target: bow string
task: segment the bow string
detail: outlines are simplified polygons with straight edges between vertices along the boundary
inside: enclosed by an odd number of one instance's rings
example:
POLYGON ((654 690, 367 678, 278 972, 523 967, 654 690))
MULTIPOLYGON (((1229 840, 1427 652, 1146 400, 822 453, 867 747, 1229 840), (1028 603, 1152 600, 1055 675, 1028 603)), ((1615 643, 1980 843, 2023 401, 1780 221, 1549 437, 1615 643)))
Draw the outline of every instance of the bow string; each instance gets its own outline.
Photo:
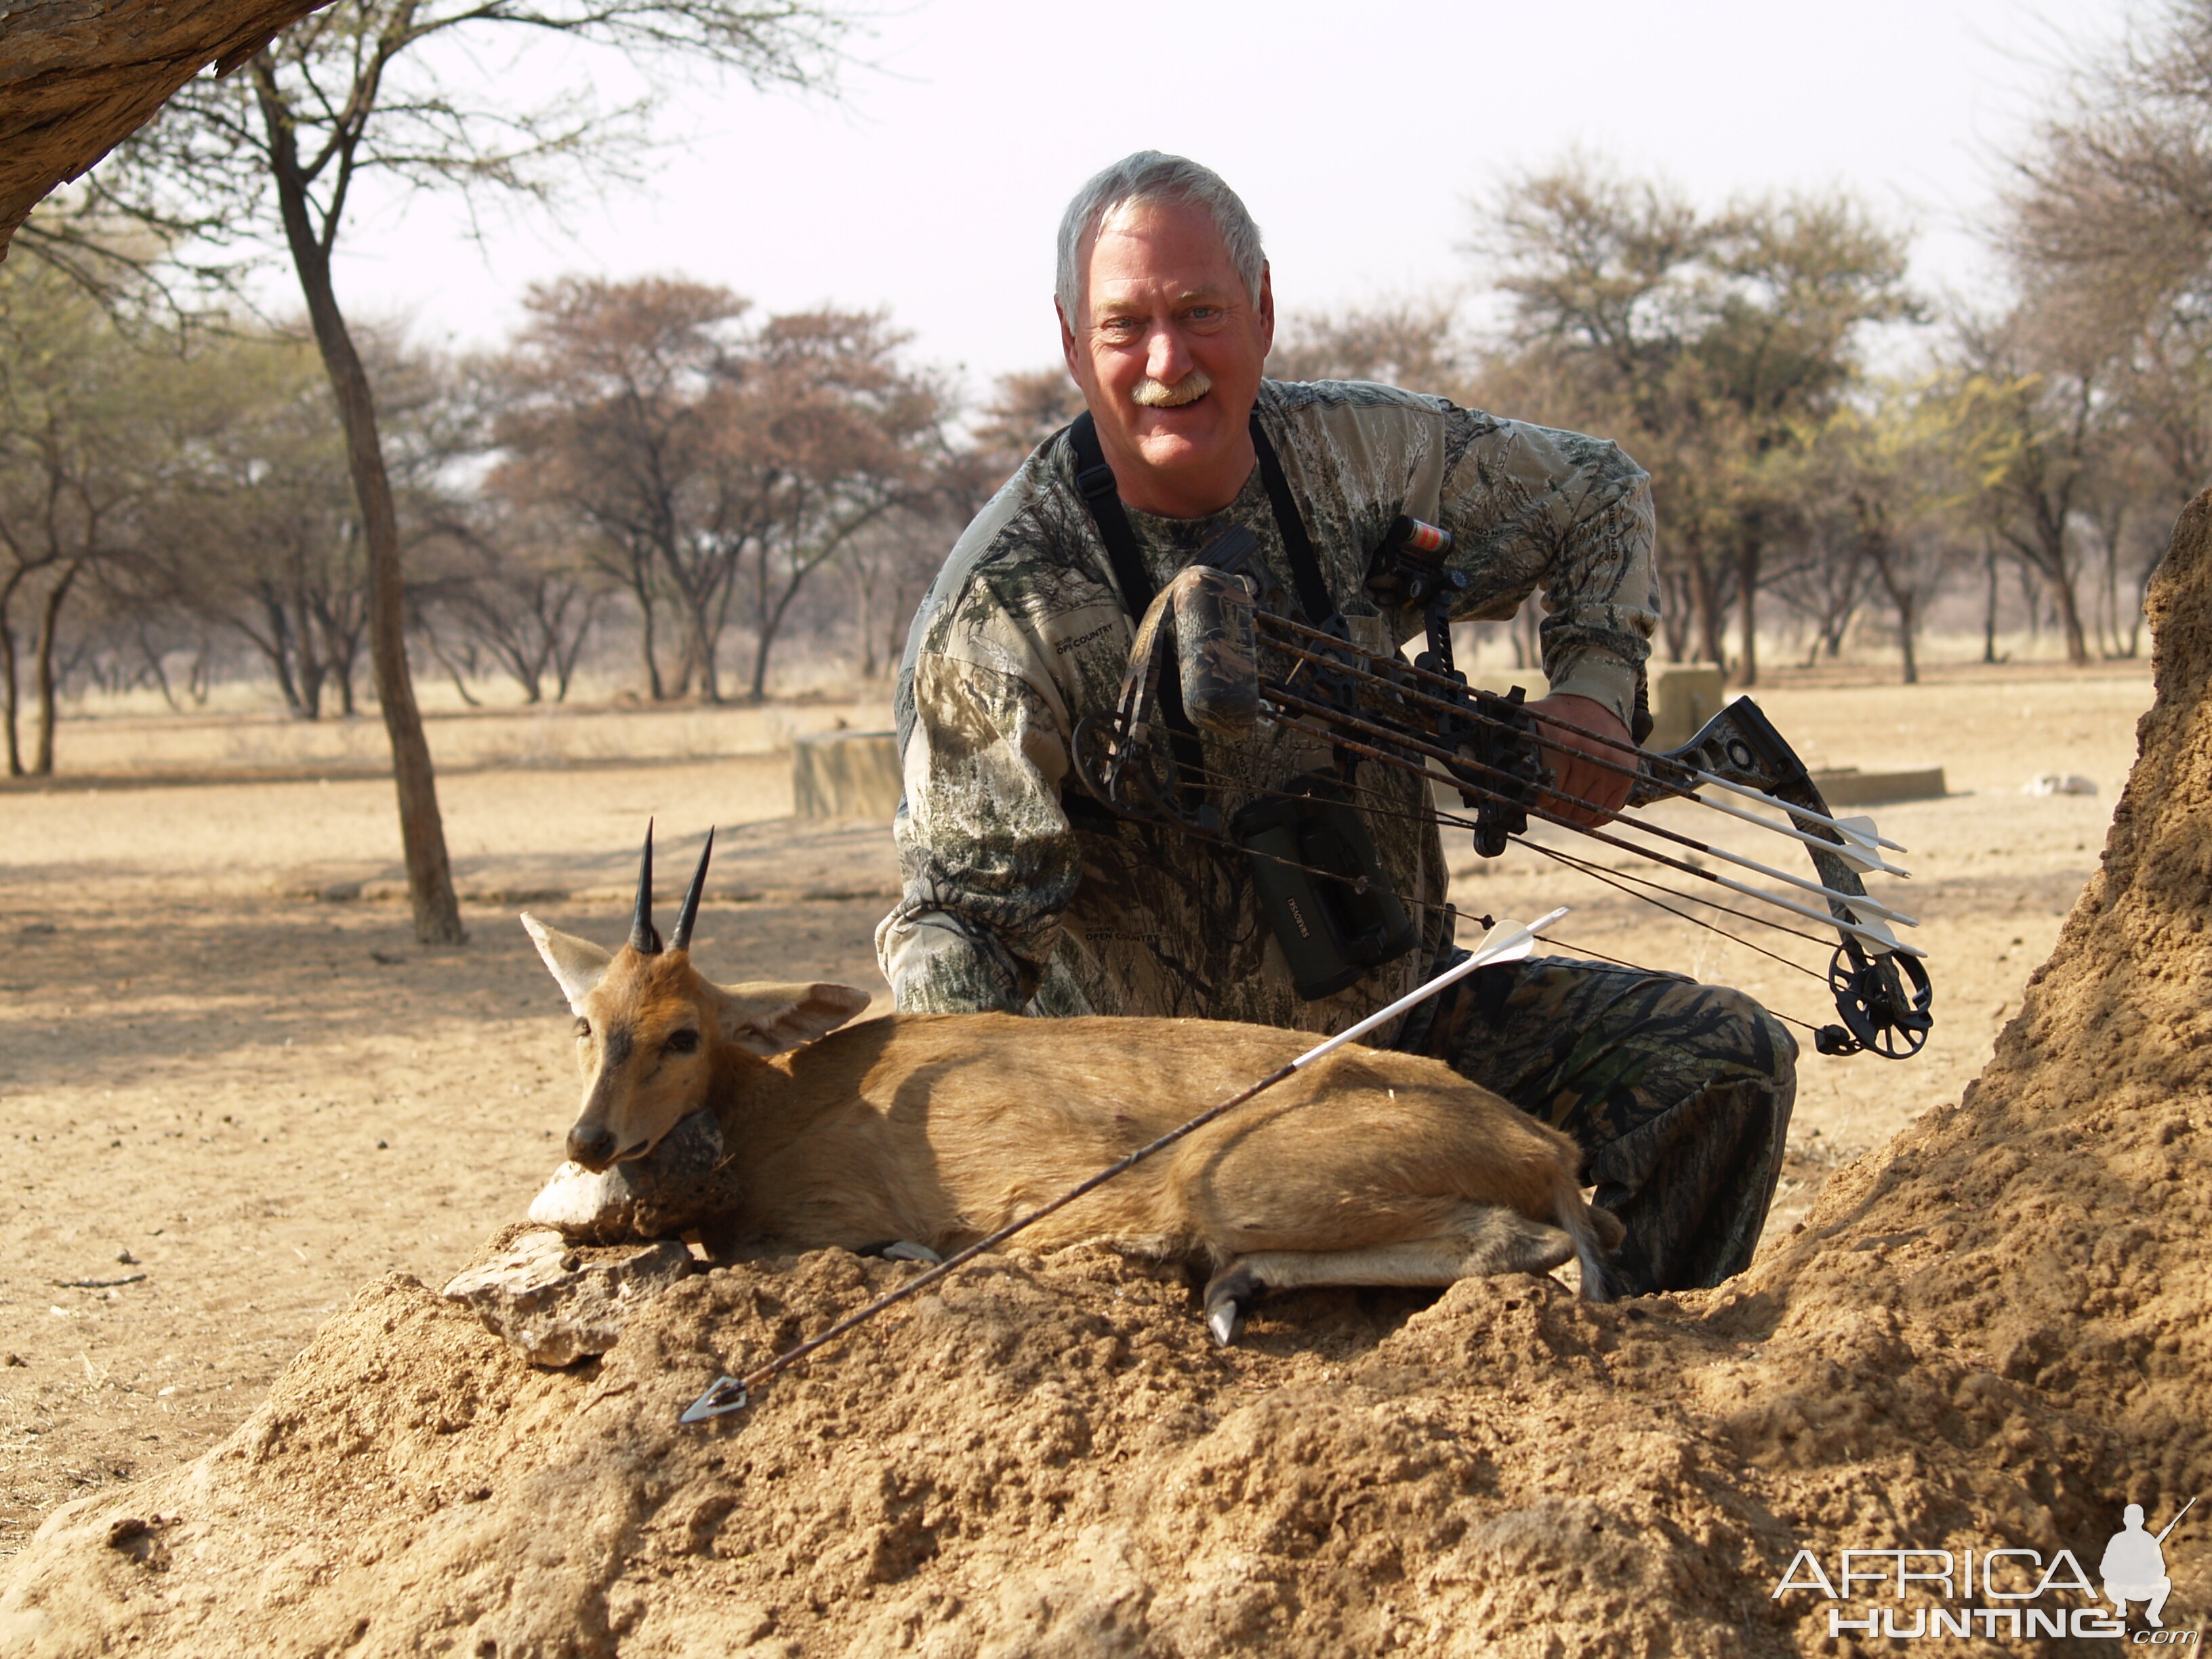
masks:
POLYGON ((1295 605, 1255 558, 1256 541, 1242 527, 1229 530, 1154 597, 1138 624, 1114 714, 1085 720, 1073 732, 1073 767, 1087 792, 1107 809, 1341 884, 1346 873, 1239 843, 1224 824, 1224 801, 1297 796, 1207 769, 1197 732, 1236 739, 1268 722, 1311 736, 1337 757, 1340 790, 1371 816, 1410 817, 1402 800, 1356 780, 1360 761, 1412 775, 1458 793, 1460 810, 1435 806, 1439 825, 1470 830, 1478 854, 1494 858, 1515 844, 1826 984, 1841 1023, 1813 1029, 1820 1052, 1905 1058, 1923 1048, 1932 1024, 1925 952, 1896 937, 1916 919, 1867 893, 1863 876, 1910 874, 1881 854, 1906 850, 1878 834, 1870 818, 1835 816, 1802 762, 1753 701, 1739 696, 1678 749, 1656 752, 1546 714, 1542 723, 1581 738, 1584 759, 1629 782, 1626 805, 1602 826, 1578 823, 1568 811, 1605 816, 1597 804, 1561 793, 1544 766, 1537 719, 1517 688, 1503 696, 1472 686, 1452 659, 1449 608, 1467 578, 1444 568, 1449 532, 1401 517, 1371 559, 1366 585, 1382 606, 1419 617, 1428 646, 1410 662, 1387 644, 1362 644, 1340 613, 1318 626, 1292 618, 1295 605), (1790 843, 1810 859, 1808 877, 1659 821, 1651 808, 1683 801, 1790 843), (1807 941, 1830 951, 1825 968, 1814 968, 1717 920, 1763 934, 1807 941), (1532 837, 1534 822, 1590 842, 1587 855, 1532 837), (1687 879, 1686 887, 1604 859, 1605 850, 1687 879), (1179 698, 1160 695, 1170 673, 1179 698))

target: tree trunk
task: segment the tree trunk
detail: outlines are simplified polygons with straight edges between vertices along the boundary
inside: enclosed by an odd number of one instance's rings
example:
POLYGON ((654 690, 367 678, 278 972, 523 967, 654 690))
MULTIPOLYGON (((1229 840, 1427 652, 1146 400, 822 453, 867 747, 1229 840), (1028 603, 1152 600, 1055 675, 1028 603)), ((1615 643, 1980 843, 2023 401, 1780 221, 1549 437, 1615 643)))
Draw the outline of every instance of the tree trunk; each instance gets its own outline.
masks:
POLYGON ((1998 659, 1995 646, 1999 595, 1998 567, 1994 545, 1985 545, 1986 586, 1983 660, 1984 665, 1995 665, 1998 659))
POLYGON ((0 708, 0 715, 7 725, 7 775, 15 780, 22 776, 22 739, 15 732, 21 695, 15 682, 15 629, 7 617, 0 617, 0 699, 4 699, 4 708, 0 708))
POLYGON ((0 699, 4 699, 4 718, 9 776, 24 776, 19 736, 20 694, 16 640, 10 612, 15 591, 25 573, 19 569, 12 574, 5 587, 0 589, 0 699))
POLYGON ((2041 629, 2042 590, 2038 584, 2038 573, 2027 560, 2023 559, 2019 562, 2018 575, 2031 646, 2039 640, 2041 629))
POLYGON ((695 617, 691 653, 698 665, 702 700, 711 705, 719 704, 723 701, 719 684, 715 645, 702 616, 695 617))
POLYGON ((1687 562, 1695 624, 1699 641, 1699 653, 1704 659, 1726 667, 1726 653, 1723 634, 1723 623, 1711 570, 1701 547, 1689 549, 1687 562))
POLYGON ((303 718, 301 702, 293 671, 289 621, 281 595, 272 592, 265 583, 254 590, 270 629, 266 639, 240 621, 233 623, 267 657, 277 682, 287 711, 295 718, 303 718))
POLYGON ((84 565, 80 558, 67 564, 49 589, 42 606, 34 648, 34 675, 39 697, 37 745, 32 769, 33 775, 51 776, 54 769, 56 708, 56 678, 52 663, 59 617, 70 591, 84 565))
POLYGON ((453 884, 429 752, 414 694, 404 635, 404 596, 396 509, 380 446, 372 389, 336 300, 327 256, 314 235, 288 116, 274 90, 274 72, 264 58, 256 64, 257 84, 273 162, 272 170, 288 242, 340 416, 367 544, 371 659, 380 708, 390 744, 416 938, 423 944, 458 944, 465 939, 453 884))
POLYGON ((1749 688, 1758 683, 1757 626, 1757 600, 1763 555, 1763 540, 1755 530, 1746 530, 1740 540, 1737 560, 1737 593, 1741 654, 1740 684, 1749 688))
POLYGON ((649 700, 656 704, 668 700, 658 659, 653 605, 649 582, 641 572, 629 585, 641 608, 641 645, 643 665, 646 671, 649 700))
POLYGON ((1893 561, 1896 551, 1894 544, 1869 536, 1867 542, 1869 556, 1875 567, 1877 577, 1897 615, 1901 653, 1901 678, 1904 684, 1917 684, 1917 675, 1914 641, 1917 605, 1910 584, 1899 580, 1893 561))
POLYGON ((292 617, 292 633, 295 641, 301 702, 301 717, 310 721, 319 720, 325 670, 317 641, 317 632, 312 608, 295 587, 296 614, 292 617))
POLYGON ((2073 665, 2084 665, 2090 659, 2078 603, 2072 583, 2064 577, 2062 566, 2060 573, 2045 572, 2046 582, 2065 644, 2068 660, 2073 665))

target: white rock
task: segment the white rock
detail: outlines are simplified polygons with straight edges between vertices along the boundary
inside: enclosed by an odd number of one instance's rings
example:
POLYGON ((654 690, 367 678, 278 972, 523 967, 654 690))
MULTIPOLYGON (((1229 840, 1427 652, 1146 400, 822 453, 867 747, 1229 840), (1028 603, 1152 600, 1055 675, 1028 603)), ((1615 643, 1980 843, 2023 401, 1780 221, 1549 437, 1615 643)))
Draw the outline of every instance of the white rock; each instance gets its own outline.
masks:
POLYGON ((614 1347, 629 1316, 651 1298, 690 1273, 693 1264, 687 1247, 673 1239, 649 1244, 623 1255, 585 1260, 556 1232, 546 1228, 520 1235, 494 1260, 465 1270, 445 1286, 442 1294, 465 1305, 535 1364, 562 1367, 614 1347))
POLYGON ((2072 795, 2094 796, 2098 792, 2094 781, 2081 775, 2044 773, 2032 779, 2024 787, 2022 793, 2032 796, 2072 795))

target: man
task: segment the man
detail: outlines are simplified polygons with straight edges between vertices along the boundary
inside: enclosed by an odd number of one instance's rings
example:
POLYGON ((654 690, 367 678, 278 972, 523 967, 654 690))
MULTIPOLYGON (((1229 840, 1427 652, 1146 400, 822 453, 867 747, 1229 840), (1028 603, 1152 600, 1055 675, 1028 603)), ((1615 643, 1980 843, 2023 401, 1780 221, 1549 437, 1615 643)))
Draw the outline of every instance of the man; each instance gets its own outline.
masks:
MULTIPOLYGON (((963 535, 915 618, 896 695, 906 795, 896 823, 906 890, 878 932, 878 957, 901 1011, 1131 1014, 1240 1019, 1324 1032, 1344 1029, 1454 960, 1442 847, 1422 779, 1363 763, 1352 781, 1383 880, 1419 916, 1419 945, 1328 997, 1303 1000, 1255 898, 1248 858, 1234 841, 1120 819, 1093 805, 1069 769, 1077 723, 1111 711, 1143 599, 1231 525, 1249 529, 1275 579, 1341 612, 1354 638, 1377 648, 1401 642, 1363 584, 1370 551, 1401 512, 1452 531, 1468 617, 1506 617, 1541 585, 1548 695, 1534 709, 1624 741, 1656 611, 1648 478, 1613 446, 1370 384, 1280 385, 1261 378, 1275 321, 1270 275, 1250 216, 1219 177, 1183 159, 1143 151, 1099 173, 1072 202, 1060 229, 1056 295, 1064 355, 1091 417, 1042 444, 963 535)), ((1394 1034, 1579 1139, 1597 1194, 1628 1226, 1618 1278, 1634 1291, 1712 1285, 1747 1264, 1772 1193, 1794 1091, 1794 1042, 1775 1021, 1740 994, 1667 975, 1550 959, 1481 969, 1394 1034)), ((1231 825, 1237 811, 1333 763, 1328 746, 1276 724, 1242 741, 1202 740, 1194 777, 1231 825)), ((1598 744, 1544 726, 1553 784, 1590 822, 1621 805, 1627 780, 1591 762, 1598 744)))
POLYGON ((2161 1535, 2154 1537, 2145 1531, 2143 1508, 2132 1503, 2124 1509, 2124 1529, 2112 1536, 2100 1563, 2100 1576, 2107 1599, 2117 1607, 2120 1619, 2125 1620, 2131 1599, 2146 1601, 2145 1618, 2153 1628, 2163 1628, 2161 1613, 2172 1588, 2163 1561, 2161 1535))

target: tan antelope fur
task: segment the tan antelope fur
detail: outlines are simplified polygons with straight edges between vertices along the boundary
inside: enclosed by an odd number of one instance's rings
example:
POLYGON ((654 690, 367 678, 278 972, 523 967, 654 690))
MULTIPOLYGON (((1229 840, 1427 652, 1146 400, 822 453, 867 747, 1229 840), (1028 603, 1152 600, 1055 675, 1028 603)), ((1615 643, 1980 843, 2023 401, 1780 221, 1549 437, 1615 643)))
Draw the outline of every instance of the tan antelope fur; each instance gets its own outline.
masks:
MULTIPOLYGON (((703 855, 669 949, 661 950, 649 918, 650 841, 631 940, 615 952, 522 918, 575 1013, 585 1098, 567 1150, 587 1170, 645 1158, 691 1112, 711 1110, 724 1151, 726 1232, 806 1248, 866 1249, 903 1239, 948 1254, 996 1229, 1304 1052, 1310 1035, 1237 1023, 1182 1019, 894 1015, 845 1025, 869 1000, 860 990, 831 984, 714 986, 692 967, 687 945, 707 864, 703 855)), ((1619 1221, 1581 1196, 1577 1144, 1433 1060, 1348 1045, 1042 1222, 1022 1238, 1036 1249, 1098 1240, 1162 1258, 1206 1261, 1209 1324, 1228 1341, 1246 1302, 1273 1291, 1324 1284, 1433 1285, 1498 1271, 1545 1272, 1579 1255, 1585 1295, 1606 1297, 1600 1252, 1620 1242, 1619 1221)))

